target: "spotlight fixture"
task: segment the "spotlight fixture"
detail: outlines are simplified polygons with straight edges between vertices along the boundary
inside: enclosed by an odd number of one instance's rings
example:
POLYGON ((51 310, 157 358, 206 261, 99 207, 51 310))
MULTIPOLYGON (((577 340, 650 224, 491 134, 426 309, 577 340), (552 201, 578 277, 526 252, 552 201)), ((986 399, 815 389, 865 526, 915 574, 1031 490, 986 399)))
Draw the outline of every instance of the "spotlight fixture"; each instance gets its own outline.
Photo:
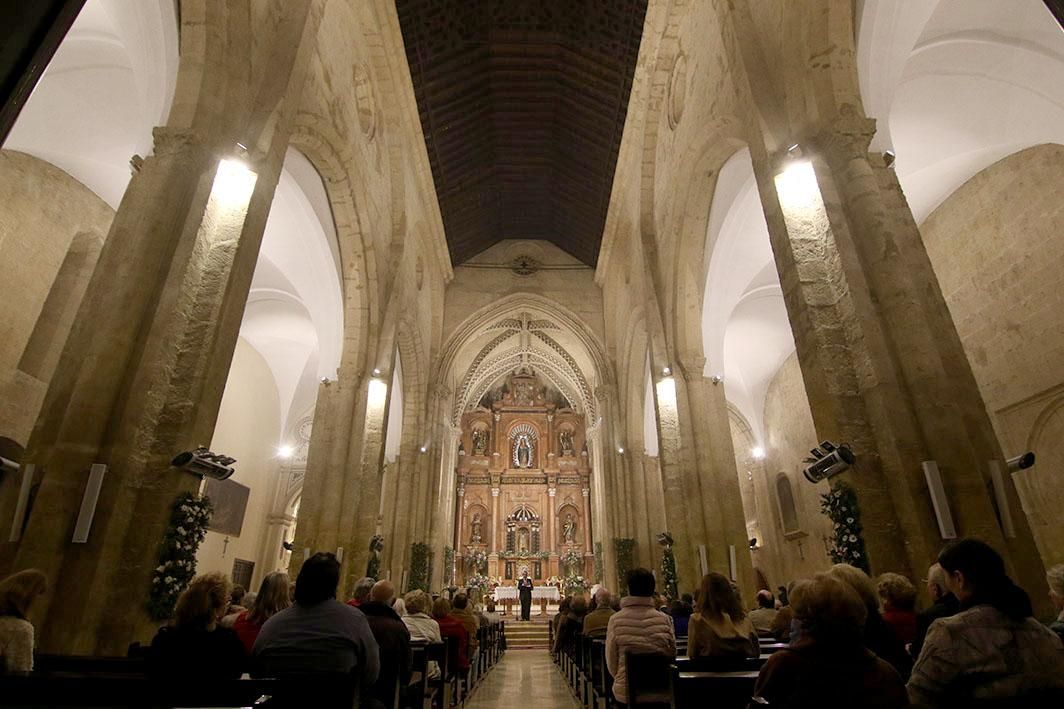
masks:
POLYGON ((1009 459, 1005 462, 1007 467, 1010 472, 1015 472, 1027 469, 1034 465, 1036 457, 1034 452, 1029 451, 1009 459))
POLYGON ((764 459, 766 454, 764 448, 761 446, 756 446, 751 449, 751 454, 755 459, 760 460, 764 459))
POLYGON ((618 447, 617 450, 618 454, 624 454, 625 450, 623 447, 618 447))
POLYGON ((711 382, 715 385, 719 385, 723 380, 723 376, 719 374, 718 374, 711 376, 711 382))
POLYGON ((376 376, 380 376, 381 374, 381 370, 378 368, 374 368, 373 371, 373 375, 376 376))
POLYGON ((789 158, 794 159, 798 159, 802 157, 803 153, 801 146, 797 143, 794 143, 787 148, 787 154, 789 158))
POLYGON ((320 381, 323 385, 327 385, 331 383, 331 380, 326 376, 322 376, 324 377, 321 377, 320 381))
POLYGON ((883 152, 883 159, 885 167, 890 168, 894 166, 896 159, 896 152, 892 149, 888 149, 883 152))
POLYGON ((427 446, 423 445, 420 448, 420 452, 423 453, 427 452, 428 449, 427 446))
POLYGON ((671 375, 671 368, 667 366, 664 366, 662 370, 662 375, 667 376, 671 375))
POLYGON ((295 451, 293 446, 287 444, 283 444, 277 448, 277 453, 278 457, 285 459, 291 458, 295 451))
POLYGON ((236 459, 225 455, 213 453, 205 447, 200 447, 190 451, 186 451, 178 454, 171 460, 171 466, 202 478, 207 477, 218 480, 225 480, 234 474, 235 470, 232 465, 236 459))
POLYGON ((837 445, 829 441, 825 440, 816 448, 810 450, 811 456, 803 461, 809 465, 802 471, 804 475, 812 484, 831 477, 846 470, 854 464, 856 457, 848 446, 844 444, 837 445))

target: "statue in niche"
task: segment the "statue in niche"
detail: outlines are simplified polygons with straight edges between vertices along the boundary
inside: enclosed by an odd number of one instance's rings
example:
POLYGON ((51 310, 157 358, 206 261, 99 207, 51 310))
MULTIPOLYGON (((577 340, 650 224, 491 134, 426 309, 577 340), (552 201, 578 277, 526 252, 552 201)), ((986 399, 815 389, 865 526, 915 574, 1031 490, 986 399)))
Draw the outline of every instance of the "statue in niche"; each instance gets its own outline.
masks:
POLYGON ((482 523, 480 513, 478 512, 473 515, 471 523, 471 529, 470 544, 478 544, 482 542, 482 538, 481 534, 482 528, 482 523))
POLYGON ((528 528, 522 528, 518 530, 517 539, 518 539, 517 548, 518 552, 522 552, 526 553, 530 551, 530 534, 528 528))
POLYGON ((528 434, 522 433, 514 440, 514 447, 513 460, 516 468, 532 468, 533 446, 528 434))
POLYGON ((487 430, 478 428, 473 430, 472 434, 473 450, 474 455, 481 456, 485 455, 486 453, 488 441, 488 434, 487 430))
POLYGON ((564 523, 563 524, 563 538, 566 543, 571 544, 575 542, 576 532, 576 523, 572 514, 568 514, 564 523))
POLYGON ((573 443, 573 432, 568 429, 563 429, 559 434, 559 440, 562 456, 571 456, 574 454, 573 443))

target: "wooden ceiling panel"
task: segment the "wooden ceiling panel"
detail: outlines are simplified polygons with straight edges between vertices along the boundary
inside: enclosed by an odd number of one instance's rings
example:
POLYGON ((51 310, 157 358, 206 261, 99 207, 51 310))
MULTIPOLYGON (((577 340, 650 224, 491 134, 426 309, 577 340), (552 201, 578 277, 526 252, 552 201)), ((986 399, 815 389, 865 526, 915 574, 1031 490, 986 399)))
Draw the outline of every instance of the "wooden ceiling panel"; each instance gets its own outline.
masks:
POLYGON ((396 0, 396 4, 452 260, 457 265, 505 238, 545 238, 592 267, 597 261, 646 9, 646 0, 396 0))

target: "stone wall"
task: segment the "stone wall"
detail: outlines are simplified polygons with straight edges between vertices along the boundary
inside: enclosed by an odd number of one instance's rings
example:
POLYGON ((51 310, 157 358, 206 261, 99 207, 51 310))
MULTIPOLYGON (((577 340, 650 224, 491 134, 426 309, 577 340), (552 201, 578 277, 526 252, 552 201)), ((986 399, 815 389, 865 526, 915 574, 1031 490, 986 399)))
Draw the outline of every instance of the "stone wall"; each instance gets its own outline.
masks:
POLYGON ((1013 154, 975 175, 932 213, 920 228, 926 246, 1006 457, 1033 448, 1039 458, 1035 467, 1014 476, 1044 562, 1048 565, 1064 561, 1064 525, 1055 507, 1064 481, 1064 426, 1061 406, 1064 402, 1064 292, 1060 267, 1064 260, 1064 204, 1059 197, 1064 191, 1064 145, 1041 145, 1013 154))
MULTIPOLYGON (((780 368, 768 388, 765 404, 765 458, 755 461, 750 454, 750 444, 733 420, 733 436, 737 467, 741 479, 749 478, 753 488, 755 510, 749 509, 751 501, 744 497, 748 522, 755 517, 760 534, 758 547, 753 553, 753 565, 761 571, 774 593, 777 587, 824 570, 830 565, 825 540, 831 533, 831 523, 820 511, 820 495, 827 491, 828 483, 811 484, 802 476, 803 460, 818 441, 797 357, 793 353, 780 368), (778 486, 779 476, 786 476, 792 492, 797 526, 785 530, 778 486)), ((753 591, 744 590, 748 597, 753 591)))
POLYGON ((235 473, 229 480, 251 488, 240 535, 230 537, 213 531, 209 532, 197 555, 197 573, 216 571, 232 574, 234 558, 256 562, 252 586, 256 586, 265 573, 275 570, 275 566, 266 563, 280 558, 259 559, 261 542, 276 483, 280 462, 276 454, 280 433, 277 412, 279 408, 278 395, 274 378, 266 361, 247 341, 241 337, 235 350, 210 449, 236 458, 235 473))
POLYGON ((53 165, 23 153, 5 150, 0 151, 0 261, 3 265, 3 296, 0 300, 0 432, 25 446, 62 348, 115 212, 83 184, 53 165))

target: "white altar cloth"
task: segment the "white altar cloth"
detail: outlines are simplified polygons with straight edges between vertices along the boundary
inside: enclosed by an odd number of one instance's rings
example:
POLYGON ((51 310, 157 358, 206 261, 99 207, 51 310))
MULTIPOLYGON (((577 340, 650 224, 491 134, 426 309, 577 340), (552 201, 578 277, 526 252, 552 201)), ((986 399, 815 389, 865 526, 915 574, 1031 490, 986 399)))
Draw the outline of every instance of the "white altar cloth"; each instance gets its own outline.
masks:
MULTIPOLYGON (((533 601, 547 600, 556 602, 560 600, 560 595, 557 587, 551 586, 535 586, 532 591, 532 597, 533 601)), ((517 601, 519 598, 518 589, 514 586, 499 586, 494 591, 494 598, 497 603, 507 600, 517 601)))

